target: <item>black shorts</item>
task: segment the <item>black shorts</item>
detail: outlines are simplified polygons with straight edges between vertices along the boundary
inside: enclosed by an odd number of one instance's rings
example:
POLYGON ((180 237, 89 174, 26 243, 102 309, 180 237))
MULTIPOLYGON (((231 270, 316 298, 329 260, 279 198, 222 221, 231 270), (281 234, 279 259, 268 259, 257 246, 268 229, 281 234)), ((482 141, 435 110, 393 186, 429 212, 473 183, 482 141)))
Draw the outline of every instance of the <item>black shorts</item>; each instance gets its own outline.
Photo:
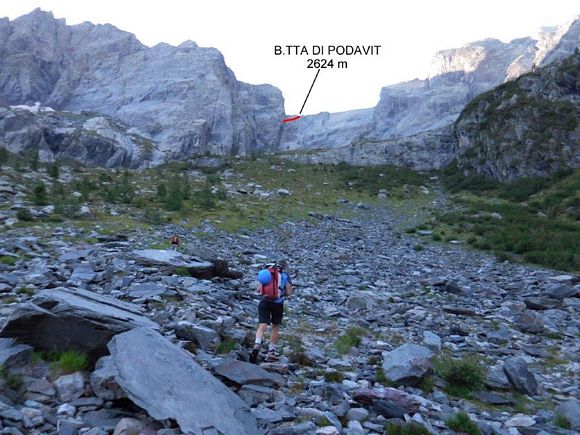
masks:
POLYGON ((281 323, 283 316, 283 303, 278 303, 265 299, 261 299, 258 308, 259 319, 259 323, 273 324, 277 325, 281 323))

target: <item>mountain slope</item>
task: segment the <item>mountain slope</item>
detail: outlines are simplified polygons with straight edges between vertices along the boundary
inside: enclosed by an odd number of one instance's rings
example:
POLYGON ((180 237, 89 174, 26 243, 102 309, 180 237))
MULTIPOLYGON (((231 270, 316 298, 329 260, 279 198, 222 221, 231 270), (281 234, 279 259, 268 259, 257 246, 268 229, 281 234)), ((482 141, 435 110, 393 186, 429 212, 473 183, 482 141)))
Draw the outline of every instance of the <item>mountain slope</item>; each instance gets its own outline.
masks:
POLYGON ((178 47, 162 44, 149 48, 140 43, 132 34, 118 30, 115 26, 86 23, 68 27, 64 20, 55 20, 52 14, 38 10, 12 21, 0 19, 0 95, 10 104, 32 104, 39 101, 58 110, 74 111, 89 110, 112 116, 133 127, 138 128, 141 134, 159 143, 160 148, 169 156, 185 157, 194 153, 243 154, 256 150, 272 150, 277 147, 284 113, 282 96, 279 90, 269 85, 252 86, 237 81, 233 72, 226 65, 220 52, 212 48, 201 48, 191 41, 185 42, 178 47))
POLYGON ((384 87, 381 91, 380 100, 375 108, 361 111, 365 116, 349 136, 340 131, 345 129, 342 121, 351 112, 314 115, 308 118, 309 123, 294 123, 291 134, 283 133, 281 150, 317 147, 324 143, 325 148, 343 147, 360 140, 385 140, 413 136, 419 133, 451 125, 468 102, 478 95, 504 82, 518 77, 536 67, 570 55, 580 40, 580 20, 577 19, 560 27, 546 28, 532 37, 516 39, 507 43, 494 39, 488 39, 468 44, 460 48, 441 51, 435 54, 429 77, 423 80, 414 80, 384 87), (311 137, 316 137, 316 145, 312 145, 311 137))
POLYGON ((580 117, 580 54, 577 49, 574 55, 503 85, 478 97, 468 104, 455 124, 455 133, 458 145, 458 164, 465 174, 477 174, 500 180, 511 180, 525 176, 546 176, 561 169, 580 167, 580 129, 578 121, 580 117))

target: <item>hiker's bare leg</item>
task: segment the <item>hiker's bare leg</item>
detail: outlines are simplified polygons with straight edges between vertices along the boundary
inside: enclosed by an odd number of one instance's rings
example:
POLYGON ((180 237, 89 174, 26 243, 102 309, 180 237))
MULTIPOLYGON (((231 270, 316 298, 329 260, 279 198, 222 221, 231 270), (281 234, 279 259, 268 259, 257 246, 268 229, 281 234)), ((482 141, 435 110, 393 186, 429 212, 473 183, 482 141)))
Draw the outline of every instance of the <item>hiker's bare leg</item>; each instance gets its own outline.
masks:
POLYGON ((263 339, 267 326, 267 324, 265 323, 260 323, 257 330, 256 335, 256 342, 261 342, 263 339))
POLYGON ((279 324, 272 324, 271 340, 270 340, 273 345, 277 345, 278 340, 279 336, 279 332, 280 326, 279 324))

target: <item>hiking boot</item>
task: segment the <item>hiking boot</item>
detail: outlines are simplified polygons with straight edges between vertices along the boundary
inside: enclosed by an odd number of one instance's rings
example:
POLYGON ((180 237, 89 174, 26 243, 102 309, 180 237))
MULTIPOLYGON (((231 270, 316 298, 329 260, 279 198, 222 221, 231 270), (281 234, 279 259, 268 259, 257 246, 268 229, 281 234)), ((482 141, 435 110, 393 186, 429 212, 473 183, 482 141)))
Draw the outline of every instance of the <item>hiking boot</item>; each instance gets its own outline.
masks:
POLYGON ((249 362, 253 364, 254 364, 257 362, 257 358, 259 353, 259 348, 254 348, 251 353, 249 358, 249 362))
POLYGON ((266 360, 268 362, 275 362, 281 359, 280 355, 277 352, 273 351, 269 351, 267 355, 266 360))

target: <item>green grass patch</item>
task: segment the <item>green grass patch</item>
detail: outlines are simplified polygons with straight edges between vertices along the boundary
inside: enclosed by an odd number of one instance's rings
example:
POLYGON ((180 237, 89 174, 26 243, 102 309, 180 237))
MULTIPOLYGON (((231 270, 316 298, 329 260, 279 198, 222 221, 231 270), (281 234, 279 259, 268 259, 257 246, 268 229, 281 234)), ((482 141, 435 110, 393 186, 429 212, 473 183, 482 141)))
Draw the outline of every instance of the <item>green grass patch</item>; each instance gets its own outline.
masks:
POLYGON ((480 431, 476 423, 472 421, 467 413, 463 412, 459 412, 446 420, 446 423, 448 427, 456 432, 460 433, 464 433, 470 435, 479 435, 480 431))
POLYGON ((0 263, 6 265, 13 266, 17 263, 18 259, 18 258, 10 256, 0 256, 0 263))
POLYGON ((433 363, 436 373, 449 383, 448 394, 455 395, 461 397, 467 395, 471 392, 480 391, 483 387, 487 372, 486 368, 483 367, 480 358, 474 355, 461 358, 454 358, 447 356, 436 358, 433 363))
POLYGON ((495 251, 501 261, 523 260, 527 262, 566 271, 580 271, 580 190, 580 170, 556 173, 550 177, 539 179, 523 179, 510 184, 494 182, 490 184, 463 185, 444 176, 443 179, 451 192, 461 192, 453 196, 454 207, 450 211, 436 214, 436 219, 439 227, 451 229, 455 237, 478 249, 495 251), (500 214, 500 219, 494 213, 500 214))
POLYGON ((342 372, 336 371, 328 371, 324 372, 324 378, 326 382, 333 383, 340 383, 344 380, 344 376, 342 372))
POLYGON ((564 416, 560 414, 556 414, 553 421, 556 426, 561 428, 564 429, 570 430, 571 428, 571 424, 569 420, 564 416))
POLYGON ((360 345, 362 338, 367 332, 364 328, 356 327, 352 327, 347 330, 345 334, 338 337, 335 342, 335 348, 339 354, 344 354, 349 352, 353 347, 357 347, 360 345))
POLYGON ((233 350, 235 350, 237 346, 236 342, 230 339, 226 339, 219 344, 216 349, 216 353, 221 354, 226 354, 233 350))
POLYGON ((385 434, 392 435, 429 435, 430 433, 424 426, 415 422, 410 423, 388 423, 386 426, 386 430, 385 434))
POLYGON ((88 360, 86 355, 80 352, 74 350, 71 350, 60 353, 56 352, 40 352, 34 357, 34 361, 39 359, 51 362, 51 368, 56 371, 60 371, 66 374, 74 373, 74 372, 86 370, 88 367, 88 360))

